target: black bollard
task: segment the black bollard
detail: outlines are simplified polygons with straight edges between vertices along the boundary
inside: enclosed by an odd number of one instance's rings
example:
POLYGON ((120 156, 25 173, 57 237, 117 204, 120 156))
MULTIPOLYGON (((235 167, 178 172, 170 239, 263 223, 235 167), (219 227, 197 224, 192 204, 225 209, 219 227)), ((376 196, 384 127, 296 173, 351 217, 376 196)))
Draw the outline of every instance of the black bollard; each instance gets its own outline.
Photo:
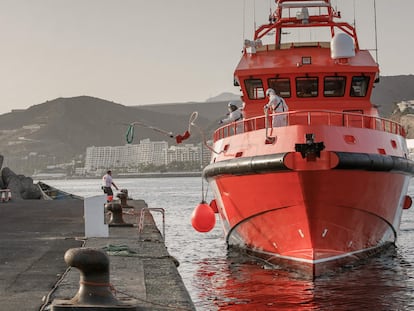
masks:
POLYGON ((65 261, 70 267, 74 267, 80 270, 80 288, 74 297, 69 300, 57 300, 53 301, 51 311, 75 310, 139 310, 135 300, 123 301, 119 301, 113 294, 111 290, 109 267, 109 258, 104 251, 92 248, 72 248, 67 251, 64 257, 65 261))
POLYGON ((121 205, 118 203, 110 202, 105 205, 107 211, 111 212, 111 216, 108 225, 114 227, 132 227, 133 225, 134 224, 126 223, 123 219, 123 211, 121 205))
POLYGON ((120 200, 121 206, 123 208, 133 208, 133 207, 128 205, 127 203, 128 195, 128 190, 126 189, 121 189, 121 190, 117 195, 117 196, 120 200))

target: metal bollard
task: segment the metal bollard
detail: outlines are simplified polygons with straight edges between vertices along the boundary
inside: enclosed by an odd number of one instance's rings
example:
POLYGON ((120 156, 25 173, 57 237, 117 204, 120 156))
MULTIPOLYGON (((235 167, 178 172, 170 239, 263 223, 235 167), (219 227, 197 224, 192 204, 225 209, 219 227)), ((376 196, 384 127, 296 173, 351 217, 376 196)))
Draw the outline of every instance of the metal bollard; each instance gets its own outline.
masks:
POLYGON ((66 251, 64 258, 69 267, 74 267, 80 270, 80 287, 76 295, 71 300, 53 300, 51 310, 53 311, 76 310, 139 310, 137 306, 137 301, 132 299, 120 301, 113 295, 111 288, 109 270, 109 259, 105 252, 101 250, 92 248, 73 248, 66 251))
POLYGON ((123 211, 121 205, 122 204, 111 202, 105 205, 106 210, 112 213, 108 225, 111 226, 116 227, 114 226, 123 227, 132 227, 133 225, 134 224, 126 223, 123 219, 123 211))
POLYGON ((123 208, 133 208, 133 207, 128 205, 127 203, 128 195, 128 190, 126 189, 121 189, 120 193, 117 194, 117 196, 120 200, 121 206, 123 208))

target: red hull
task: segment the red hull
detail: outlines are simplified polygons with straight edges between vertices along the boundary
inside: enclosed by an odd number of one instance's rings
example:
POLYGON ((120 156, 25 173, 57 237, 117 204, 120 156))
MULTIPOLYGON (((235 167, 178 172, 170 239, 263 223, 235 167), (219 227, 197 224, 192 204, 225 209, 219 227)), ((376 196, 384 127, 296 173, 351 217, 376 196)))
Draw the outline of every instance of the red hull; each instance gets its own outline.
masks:
POLYGON ((406 192, 413 169, 412 161, 405 158, 406 148, 401 137, 395 134, 363 129, 316 126, 289 126, 273 130, 274 144, 266 144, 261 130, 231 136, 217 141, 215 147, 228 146, 226 152, 214 156, 212 162, 203 172, 213 191, 229 245, 235 245, 246 249, 273 263, 281 263, 312 276, 316 276, 371 254, 396 241, 406 192), (328 148, 347 150, 344 157, 339 151, 321 151, 318 157, 304 158, 290 147, 302 141, 306 133, 313 133, 328 148), (359 143, 349 145, 337 138, 347 137, 351 134, 359 143), (387 145, 391 147, 382 149, 388 154, 369 154, 387 145), (256 148, 252 150, 252 143, 256 141, 256 148))
POLYGON ((352 171, 328 170, 330 171, 315 171, 276 173, 240 176, 222 176, 216 179, 213 186, 229 244, 236 244, 262 254, 270 261, 290 261, 303 264, 304 269, 309 270, 308 266, 314 266, 312 274, 318 275, 324 268, 317 268, 323 263, 334 261, 342 261, 347 257, 354 257, 366 251, 370 251, 389 242, 395 242, 397 229, 399 224, 402 207, 401 189, 407 189, 408 178, 401 174, 352 171), (398 205, 398 209, 390 208, 398 205))

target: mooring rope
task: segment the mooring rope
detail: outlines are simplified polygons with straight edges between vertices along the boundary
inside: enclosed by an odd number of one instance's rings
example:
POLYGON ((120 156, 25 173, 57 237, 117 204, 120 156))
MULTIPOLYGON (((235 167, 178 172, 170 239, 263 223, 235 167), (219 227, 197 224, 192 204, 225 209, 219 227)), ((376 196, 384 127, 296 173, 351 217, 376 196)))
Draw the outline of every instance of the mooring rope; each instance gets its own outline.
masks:
POLYGON ((182 135, 175 135, 170 131, 165 130, 157 127, 146 124, 140 121, 136 121, 129 124, 126 134, 126 142, 130 145, 134 139, 135 129, 135 125, 136 125, 150 129, 166 135, 171 138, 175 138, 178 145, 183 141, 187 139, 191 136, 191 128, 193 127, 197 129, 201 135, 203 144, 212 152, 216 154, 219 154, 225 151, 223 150, 219 152, 215 151, 212 147, 207 144, 206 136, 204 132, 195 122, 198 117, 198 111, 194 111, 190 116, 187 129, 182 135))
POLYGON ((174 136, 172 132, 169 132, 160 128, 148 125, 140 121, 136 121, 130 124, 129 125, 126 134, 126 140, 128 144, 132 143, 134 138, 135 125, 138 125, 147 128, 151 129, 158 132, 166 135, 170 137, 170 138, 174 138, 174 136))

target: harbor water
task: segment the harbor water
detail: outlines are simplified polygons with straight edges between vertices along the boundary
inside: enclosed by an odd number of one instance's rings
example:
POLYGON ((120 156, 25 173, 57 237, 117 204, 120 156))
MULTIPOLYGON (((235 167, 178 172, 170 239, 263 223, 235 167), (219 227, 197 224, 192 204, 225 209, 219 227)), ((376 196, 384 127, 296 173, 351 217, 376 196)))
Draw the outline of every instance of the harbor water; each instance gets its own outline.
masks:
MULTIPOLYGON (((204 197, 209 201, 211 194, 205 182, 199 177, 179 177, 175 178, 147 178, 113 179, 120 189, 127 189, 132 198, 145 200, 149 207, 165 209, 166 235, 166 243, 169 253, 180 261, 179 271, 198 311, 231 310, 361 310, 414 310, 414 207, 403 212, 399 238, 396 247, 388 250, 380 255, 365 261, 360 265, 346 268, 343 272, 318 278, 314 281, 307 280, 277 268, 271 268, 256 260, 227 250, 219 217, 214 229, 208 233, 198 233, 191 227, 191 213, 204 197)), ((68 180, 48 180, 47 183, 65 191, 86 197, 101 194, 101 181, 97 179, 72 179, 68 180)), ((154 217, 161 232, 162 224, 161 215, 154 213, 154 217)), ((414 181, 409 187, 409 194, 414 197, 414 181)))

